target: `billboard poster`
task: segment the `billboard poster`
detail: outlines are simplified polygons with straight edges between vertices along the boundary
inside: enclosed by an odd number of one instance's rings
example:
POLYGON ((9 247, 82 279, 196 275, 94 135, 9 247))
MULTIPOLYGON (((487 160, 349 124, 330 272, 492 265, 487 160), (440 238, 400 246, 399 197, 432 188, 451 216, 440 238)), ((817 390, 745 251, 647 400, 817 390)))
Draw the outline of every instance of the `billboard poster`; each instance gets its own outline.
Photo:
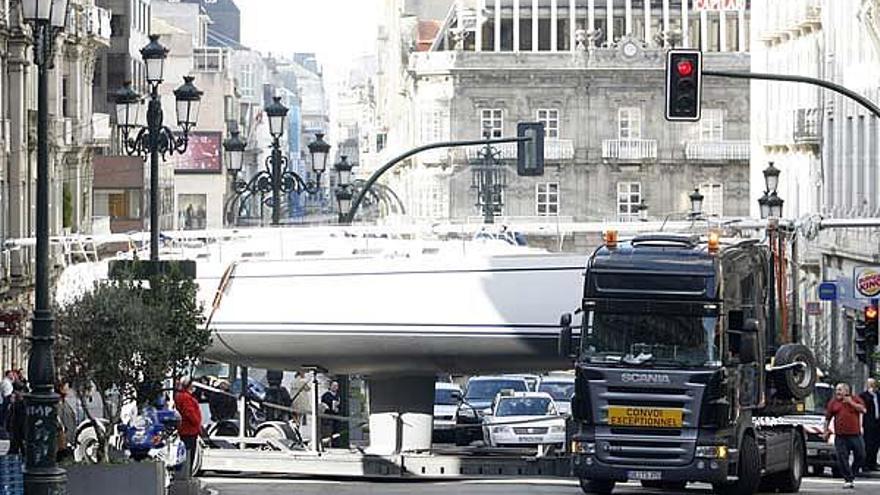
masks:
POLYGON ((856 266, 854 269, 853 283, 854 281, 854 293, 856 298, 865 299, 869 299, 880 298, 880 266, 856 266))
POLYGON ((202 230, 206 228, 206 222, 207 196, 204 194, 180 194, 178 197, 178 229, 183 230, 202 230))
POLYGON ((181 155, 174 154, 171 159, 176 173, 214 173, 219 174, 223 172, 222 158, 222 132, 205 132, 197 131, 190 133, 187 151, 181 155))
POLYGON ((693 10, 698 11, 735 11, 744 10, 746 6, 746 0, 693 0, 693 10))

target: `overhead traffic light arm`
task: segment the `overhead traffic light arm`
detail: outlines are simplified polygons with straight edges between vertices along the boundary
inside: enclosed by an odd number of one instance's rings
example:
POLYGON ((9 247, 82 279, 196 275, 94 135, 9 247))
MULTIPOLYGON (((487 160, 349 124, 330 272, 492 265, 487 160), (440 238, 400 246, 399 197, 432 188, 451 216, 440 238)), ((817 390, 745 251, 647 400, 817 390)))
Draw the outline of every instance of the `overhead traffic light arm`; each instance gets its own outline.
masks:
POLYGON ((804 83, 822 87, 846 96, 854 100, 863 106, 880 119, 880 108, 867 98, 841 85, 828 81, 812 77, 780 74, 773 74, 736 71, 712 70, 702 70, 703 76, 732 78, 737 79, 749 79, 790 82, 804 83))

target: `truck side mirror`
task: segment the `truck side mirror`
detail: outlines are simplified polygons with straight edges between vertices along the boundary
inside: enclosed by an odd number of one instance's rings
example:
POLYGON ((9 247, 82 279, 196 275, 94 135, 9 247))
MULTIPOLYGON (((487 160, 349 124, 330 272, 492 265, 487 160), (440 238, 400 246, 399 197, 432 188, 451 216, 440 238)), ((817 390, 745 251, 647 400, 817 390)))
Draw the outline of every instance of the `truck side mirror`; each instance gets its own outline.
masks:
POLYGON ((560 332, 558 344, 558 352, 561 357, 572 357, 572 327, 571 329, 572 315, 569 313, 564 313, 560 319, 560 332))

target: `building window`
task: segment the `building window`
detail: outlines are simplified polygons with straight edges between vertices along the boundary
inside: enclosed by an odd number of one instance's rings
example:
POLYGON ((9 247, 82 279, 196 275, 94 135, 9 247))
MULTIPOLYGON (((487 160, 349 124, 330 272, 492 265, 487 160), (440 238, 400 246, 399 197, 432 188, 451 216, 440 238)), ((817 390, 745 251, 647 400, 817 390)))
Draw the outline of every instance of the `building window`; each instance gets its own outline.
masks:
POLYGON ((723 185, 719 183, 704 183, 699 186, 700 191, 704 198, 702 209, 705 216, 723 216, 723 185))
POLYGON ((617 208, 619 221, 633 221, 639 219, 639 206, 642 200, 641 191, 641 184, 638 182, 619 182, 617 186, 617 208))
POLYGON ((502 137, 503 127, 503 113, 502 109, 481 109, 481 124, 482 136, 485 138, 498 138, 502 137))
POLYGON ((545 128, 545 136, 548 138, 559 138, 559 109, 539 109, 537 112, 537 121, 543 123, 545 128))
POLYGON ((536 211, 538 216, 555 216, 559 214, 559 182, 546 182, 536 184, 536 211))
POLYGON ((254 95, 254 72, 253 67, 249 64, 244 64, 241 68, 241 85, 240 89, 242 97, 247 98, 252 98, 254 95))
POLYGON ((376 138, 376 153, 380 152, 386 147, 387 141, 387 133, 377 133, 376 138))
POLYGON ((141 219, 141 190, 137 189, 120 189, 116 190, 94 190, 94 215, 99 216, 109 217, 112 219, 135 220, 141 219))
POLYGON ((70 82, 69 77, 65 75, 62 77, 61 86, 61 107, 63 117, 68 118, 72 116, 72 111, 70 103, 70 82))
POLYGON ((436 105, 430 105, 421 112, 420 133, 421 140, 423 144, 446 141, 449 136, 448 130, 449 128, 449 113, 444 109, 442 105, 438 104, 436 105))
POLYGON ((641 139, 641 112, 640 108, 634 107, 624 107, 619 109, 618 114, 618 136, 620 140, 641 139))
POLYGON ((700 135, 701 141, 712 142, 719 142, 723 140, 723 110, 719 109, 703 109, 700 121, 700 135))

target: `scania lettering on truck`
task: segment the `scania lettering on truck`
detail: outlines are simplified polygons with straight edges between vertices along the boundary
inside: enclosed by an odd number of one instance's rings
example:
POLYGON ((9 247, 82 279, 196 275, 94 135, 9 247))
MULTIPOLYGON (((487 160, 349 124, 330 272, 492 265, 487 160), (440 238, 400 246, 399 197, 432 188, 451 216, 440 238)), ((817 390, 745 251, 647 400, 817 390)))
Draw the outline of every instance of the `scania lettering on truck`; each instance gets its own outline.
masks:
POLYGON ((776 314, 786 310, 776 295, 777 265, 769 248, 758 240, 723 241, 714 233, 707 237, 676 234, 644 234, 623 242, 612 232, 589 259, 585 271, 580 338, 572 339, 571 315, 563 315, 559 350, 575 358, 576 380, 569 434, 573 470, 586 494, 610 494, 618 481, 639 480, 645 487, 679 489, 689 482, 711 483, 716 493, 727 495, 752 495, 757 489, 797 493, 806 464, 805 437, 801 427, 781 418, 796 413, 815 385, 815 359, 806 347, 787 343, 776 314))

